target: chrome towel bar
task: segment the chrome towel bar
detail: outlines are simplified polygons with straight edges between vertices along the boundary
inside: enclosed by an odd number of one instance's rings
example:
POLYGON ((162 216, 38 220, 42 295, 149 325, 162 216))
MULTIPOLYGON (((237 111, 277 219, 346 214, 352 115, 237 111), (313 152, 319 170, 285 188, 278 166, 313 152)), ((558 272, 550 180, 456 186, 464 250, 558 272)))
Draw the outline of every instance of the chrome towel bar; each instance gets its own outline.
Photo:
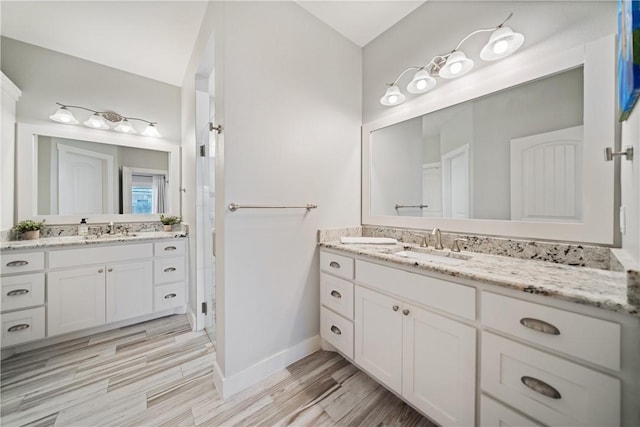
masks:
POLYGON ((402 208, 419 208, 421 209, 426 208, 429 206, 425 204, 415 205, 402 205, 396 204, 395 207, 396 210, 402 208))
POLYGON ((312 209, 316 209, 318 206, 314 204, 307 204, 303 206, 281 206, 259 205, 240 205, 236 203, 232 203, 228 205, 229 210, 233 212, 237 211, 239 209, 299 209, 305 209, 309 211, 312 209))

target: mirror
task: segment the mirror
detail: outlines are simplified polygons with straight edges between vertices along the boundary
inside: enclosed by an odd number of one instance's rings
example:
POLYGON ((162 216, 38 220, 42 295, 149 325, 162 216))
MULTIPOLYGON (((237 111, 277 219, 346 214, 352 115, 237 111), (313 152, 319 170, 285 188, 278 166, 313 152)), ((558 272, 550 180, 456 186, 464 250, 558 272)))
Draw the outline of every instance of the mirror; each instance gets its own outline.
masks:
POLYGON ((510 88, 405 121, 371 132, 371 211, 373 215, 419 216, 440 218, 553 221, 582 221, 583 69, 578 68, 510 88))
POLYGON ((88 217, 90 222, 127 221, 157 221, 160 214, 180 215, 179 181, 180 151, 179 146, 133 135, 122 135, 56 124, 43 125, 19 123, 17 129, 17 214, 19 218, 45 219, 50 224, 77 224, 82 217, 88 217))
POLYGON ((615 36, 609 36, 538 60, 496 64, 495 68, 487 67, 468 77, 464 77, 423 96, 424 103, 398 107, 383 117, 363 126, 362 199, 362 225, 423 229, 437 228, 452 232, 608 244, 614 244, 614 162, 604 162, 604 148, 616 145, 617 129, 615 106, 615 36))
POLYGON ((124 213, 131 214, 149 214, 164 213, 166 209, 166 184, 168 176, 168 153, 160 151, 78 140, 39 135, 37 141, 38 180, 37 185, 37 215, 84 215, 124 213))

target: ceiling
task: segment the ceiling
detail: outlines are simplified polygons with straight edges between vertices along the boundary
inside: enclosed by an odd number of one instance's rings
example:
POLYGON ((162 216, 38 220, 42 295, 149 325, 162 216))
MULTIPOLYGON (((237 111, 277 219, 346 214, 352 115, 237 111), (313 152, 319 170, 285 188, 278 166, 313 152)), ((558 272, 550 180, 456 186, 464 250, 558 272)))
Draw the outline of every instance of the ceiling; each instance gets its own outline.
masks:
MULTIPOLYGON (((1 1, 1 34, 7 37, 181 87, 188 62, 196 41, 207 3, 203 1, 23 1, 1 1)), ((362 47, 424 3, 424 1, 296 1, 299 5, 356 44, 362 47)))

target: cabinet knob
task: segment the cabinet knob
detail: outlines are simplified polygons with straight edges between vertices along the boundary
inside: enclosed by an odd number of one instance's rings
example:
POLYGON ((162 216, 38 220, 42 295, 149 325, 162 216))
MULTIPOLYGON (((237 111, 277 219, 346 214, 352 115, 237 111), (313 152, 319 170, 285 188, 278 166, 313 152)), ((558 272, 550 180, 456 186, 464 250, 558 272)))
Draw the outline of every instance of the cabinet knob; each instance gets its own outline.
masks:
POLYGON ((337 326, 333 325, 331 326, 331 330, 334 334, 338 335, 341 335, 341 331, 337 326))
POLYGON ((15 260, 17 261, 12 261, 6 264, 7 267, 13 267, 24 266, 29 264, 29 262, 24 260, 15 260))
POLYGON ((399 306, 397 305, 393 305, 392 308, 394 312, 398 311, 399 310, 399 306))
POLYGON ((18 289, 10 291, 5 295, 10 296, 17 296, 26 294, 30 292, 28 289, 18 289))
POLYGON ((547 397, 554 399, 560 399, 561 395, 555 388, 544 382, 538 379, 532 377, 526 376, 521 377, 521 381, 524 385, 530 389, 547 397))
POLYGON ((98 269, 98 273, 103 273, 104 271, 104 269, 100 268, 102 269, 98 269))
POLYGON ((108 268, 107 270, 108 272, 112 272, 113 270, 113 268, 108 268))
POLYGON ((7 331, 10 332, 16 332, 24 330, 29 328, 31 326, 28 324, 19 324, 8 328, 7 331))
POLYGON ((341 267, 341 266, 338 262, 334 261, 333 261, 331 262, 330 262, 329 266, 333 268, 340 269, 341 267))
POLYGON ((409 309, 405 309, 401 312, 406 316, 410 314, 410 310, 409 309))
POLYGON ((340 299, 341 297, 341 293, 336 290, 332 290, 330 294, 332 297, 340 299))

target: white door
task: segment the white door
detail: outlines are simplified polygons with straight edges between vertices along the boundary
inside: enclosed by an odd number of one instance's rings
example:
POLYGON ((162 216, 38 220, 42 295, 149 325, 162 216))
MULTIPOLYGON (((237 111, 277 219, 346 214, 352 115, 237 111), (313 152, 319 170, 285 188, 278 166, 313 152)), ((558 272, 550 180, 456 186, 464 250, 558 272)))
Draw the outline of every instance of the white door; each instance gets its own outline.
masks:
POLYGON ((556 221, 579 222, 582 218, 582 154, 583 126, 573 127, 511 140, 511 220, 556 221))
POLYGON ((153 288, 152 269, 153 261, 148 261, 120 264, 107 265, 106 272, 106 321, 111 322, 138 317, 153 312, 153 288))
POLYGON ((425 217, 442 217, 442 179, 441 162, 433 162, 435 163, 423 164, 422 171, 422 188, 423 194, 422 203, 428 206, 422 209, 422 215, 425 217))
POLYGON ((447 218, 469 218, 469 202, 470 198, 469 189, 469 143, 442 156, 443 174, 443 216, 447 218))
POLYGON ((47 273, 47 318, 48 336, 51 336, 84 329, 95 326, 105 324, 105 266, 95 266, 84 268, 53 272, 47 273))
POLYGON ((442 426, 473 426, 475 421, 476 338, 476 330, 467 325, 409 305, 403 304, 403 365, 402 396, 442 426))
POLYGON ((59 215, 113 213, 113 157, 105 154, 58 144, 58 211, 59 215))
POLYGON ((402 368, 402 318, 400 301, 356 285, 355 296, 355 362, 383 383, 393 391, 401 394, 402 368))

